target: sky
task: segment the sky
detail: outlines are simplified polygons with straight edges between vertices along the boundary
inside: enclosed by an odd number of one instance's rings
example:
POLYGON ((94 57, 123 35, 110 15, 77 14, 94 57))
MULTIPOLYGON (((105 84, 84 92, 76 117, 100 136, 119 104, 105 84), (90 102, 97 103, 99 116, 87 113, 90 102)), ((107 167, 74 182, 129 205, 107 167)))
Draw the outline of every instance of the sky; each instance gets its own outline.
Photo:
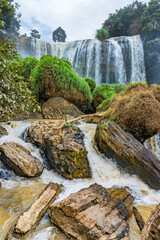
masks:
MULTIPOLYGON (((60 26, 64 29, 67 35, 66 41, 70 41, 87 39, 91 39, 95 38, 96 30, 101 28, 104 22, 108 17, 109 13, 114 13, 116 9, 119 9, 133 2, 133 0, 15 0, 20 6, 18 11, 22 14, 21 21, 21 25, 20 34, 28 33, 26 34, 30 37, 30 30, 34 29, 38 30, 41 35, 41 39, 48 41, 52 41, 52 32, 60 26)), ((148 2, 148 0, 143 0, 143 2, 148 2)))

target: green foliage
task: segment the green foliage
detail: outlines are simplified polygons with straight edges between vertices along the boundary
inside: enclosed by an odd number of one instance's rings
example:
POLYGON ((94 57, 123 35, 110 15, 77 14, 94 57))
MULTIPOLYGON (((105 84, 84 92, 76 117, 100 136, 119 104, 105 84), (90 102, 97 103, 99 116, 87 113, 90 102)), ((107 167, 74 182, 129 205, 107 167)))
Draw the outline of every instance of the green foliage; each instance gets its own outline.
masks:
POLYGON ((119 10, 116 10, 116 13, 112 14, 110 14, 108 19, 104 22, 103 27, 103 28, 109 32, 110 37, 120 36, 124 36, 135 35, 141 33, 140 23, 141 19, 141 17, 146 7, 146 4, 143 3, 138 1, 134 1, 134 2, 119 10))
POLYGON ((0 32, 0 37, 11 37, 11 39, 15 39, 15 37, 19 35, 18 30, 19 32, 20 26, 20 20, 21 14, 17 14, 16 12, 19 7, 19 5, 17 3, 13 4, 14 1, 12 0, 1 0, 0 3, 0 9, 3 11, 0 14, 0 20, 4 26, 2 30, 0 32))
POLYGON ((153 35, 155 39, 160 33, 160 0, 152 0, 148 3, 148 7, 145 10, 142 16, 141 22, 141 26, 143 33, 148 34, 148 33, 153 35))
POLYGON ((92 94, 93 98, 94 104, 95 107, 99 107, 96 109, 99 110, 99 111, 105 108, 113 98, 115 96, 120 92, 125 90, 126 88, 126 86, 122 84, 109 84, 105 83, 107 84, 101 84, 95 88, 92 94))
POLYGON ((41 35, 40 35, 38 30, 34 29, 33 30, 32 29, 30 33, 31 37, 39 39, 41 38, 41 35))
POLYGON ((84 77, 85 83, 86 81, 89 86, 91 91, 93 91, 96 87, 96 83, 94 79, 87 77, 85 79, 84 77))
POLYGON ((137 88, 135 87, 139 86, 146 87, 148 86, 146 81, 142 82, 143 81, 137 81, 139 82, 130 83, 128 84, 127 89, 137 88))
POLYGON ((0 87, 1 85, 0 92, 0 121, 6 121, 17 115, 15 114, 22 113, 27 113, 31 111, 35 111, 39 108, 36 100, 32 93, 28 88, 26 83, 24 82, 22 76, 21 78, 20 73, 22 69, 22 64, 18 62, 18 57, 19 57, 15 49, 15 45, 8 39, 0 38, 0 87))
POLYGON ((60 27, 58 27, 54 32, 53 30, 52 37, 53 41, 56 42, 65 42, 67 36, 64 30, 60 27))
POLYGON ((106 111, 108 107, 109 104, 117 94, 113 93, 113 94, 108 96, 108 98, 103 101, 99 106, 98 104, 97 111, 106 111))
POLYGON ((109 36, 109 32, 105 29, 103 28, 98 30, 97 30, 96 34, 96 38, 101 41, 105 41, 105 38, 106 40, 109 36))
POLYGON ((84 94, 87 100, 91 103, 92 99, 92 97, 89 86, 88 85, 81 77, 77 75, 73 69, 71 64, 68 60, 64 59, 65 58, 59 59, 59 58, 46 55, 47 56, 43 56, 37 65, 34 69, 32 73, 32 77, 34 77, 35 81, 33 87, 37 95, 41 94, 43 92, 44 84, 45 79, 49 79, 55 83, 56 92, 57 91, 63 92, 65 97, 65 93, 73 94, 74 90, 75 89, 76 89, 84 94))
POLYGON ((35 67, 38 63, 39 61, 34 57, 26 57, 26 58, 22 60, 22 64, 23 66, 21 74, 24 78, 26 80, 26 82, 29 77, 31 73, 31 72, 35 67))

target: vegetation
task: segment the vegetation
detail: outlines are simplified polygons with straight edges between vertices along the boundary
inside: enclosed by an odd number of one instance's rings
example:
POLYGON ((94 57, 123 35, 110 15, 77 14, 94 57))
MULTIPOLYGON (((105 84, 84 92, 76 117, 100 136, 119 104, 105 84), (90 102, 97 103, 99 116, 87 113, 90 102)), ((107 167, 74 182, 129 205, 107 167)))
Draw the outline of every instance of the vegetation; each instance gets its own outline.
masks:
POLYGON ((38 63, 39 61, 34 57, 26 57, 26 58, 22 60, 22 64, 23 66, 21 74, 24 78, 24 79, 26 82, 29 78, 32 71, 38 63))
POLYGON ((53 41, 56 42, 65 42, 66 38, 67 38, 67 36, 64 30, 60 27, 58 27, 54 32, 53 30, 52 37, 53 41))
POLYGON ((96 38, 101 41, 105 41, 105 38, 106 40, 109 36, 109 32, 105 29, 103 28, 98 30, 97 30, 96 34, 96 38))
POLYGON ((96 83, 94 79, 87 77, 85 79, 84 77, 85 83, 86 81, 89 86, 91 91, 92 92, 96 87, 96 83))
POLYGON ((31 37, 39 39, 41 38, 41 35, 40 35, 38 30, 34 29, 33 30, 32 29, 30 33, 31 37))
POLYGON ((19 35, 20 24, 20 20, 21 14, 17 14, 17 9, 18 11, 19 6, 17 3, 13 4, 14 1, 12 0, 1 0, 0 3, 0 8, 2 11, 0 14, 0 21, 2 21, 3 27, 3 28, 0 32, 0 37, 11 37, 11 39, 15 39, 15 37, 19 35))
POLYGON ((39 109, 37 102, 31 91, 28 89, 27 85, 23 80, 23 79, 20 75, 21 69, 22 71, 22 66, 20 62, 19 61, 19 57, 15 49, 15 45, 8 39, 2 38, 0 38, 0 87, 1 85, 0 92, 0 121, 6 121, 16 116, 16 114, 23 113, 25 114, 32 111, 37 111, 35 110, 39 109))
POLYGON ((128 84, 127 89, 137 88, 136 87, 138 86, 147 87, 148 85, 146 81, 145 82, 139 81, 138 82, 130 83, 128 84))
POLYGON ((109 84, 105 83, 107 84, 102 84, 96 87, 93 92, 92 94, 93 96, 94 107, 96 107, 98 111, 99 110, 105 109, 104 108, 105 105, 107 107, 108 104, 113 98, 115 96, 120 92, 125 90, 126 88, 126 86, 122 84, 109 84), (102 104, 102 103, 105 99, 105 102, 102 104), (102 105, 100 105, 101 103, 102 105))
POLYGON ((34 88, 37 94, 41 95, 44 91, 44 84, 48 84, 53 87, 52 91, 64 93, 63 94, 63 96, 70 95, 70 96, 74 95, 75 90, 80 92, 84 94, 85 98, 91 103, 92 99, 90 89, 87 83, 79 76, 75 73, 70 62, 64 58, 60 59, 59 58, 46 55, 47 56, 43 56, 37 65, 34 69, 31 76, 35 78, 34 88))

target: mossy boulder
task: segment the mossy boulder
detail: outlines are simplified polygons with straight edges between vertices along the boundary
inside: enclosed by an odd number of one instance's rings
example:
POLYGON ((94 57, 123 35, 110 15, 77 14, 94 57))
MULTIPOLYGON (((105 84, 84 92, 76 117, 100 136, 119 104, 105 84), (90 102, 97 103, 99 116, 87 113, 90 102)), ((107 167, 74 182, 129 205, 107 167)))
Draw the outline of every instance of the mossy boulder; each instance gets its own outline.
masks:
POLYGON ((75 73, 72 67, 70 62, 68 62, 65 58, 59 59, 57 57, 47 56, 43 56, 38 64, 34 69, 32 73, 32 75, 35 79, 34 88, 40 99, 42 99, 46 100, 52 97, 62 97, 66 99, 70 102, 74 104, 81 110, 83 110, 89 108, 92 101, 92 97, 89 85, 86 83, 84 79, 83 79, 75 73))
POLYGON ((93 92, 92 95, 93 95, 93 99, 94 107, 97 108, 98 111, 102 111, 106 110, 109 103, 118 93, 125 90, 126 88, 126 86, 122 84, 109 84, 105 83, 107 84, 102 84, 96 87, 93 92), (104 101, 106 102, 103 102, 104 101))
POLYGON ((96 88, 96 83, 94 79, 87 77, 83 79, 86 81, 84 82, 87 82, 90 88, 91 92, 96 88))
POLYGON ((151 137, 160 132, 160 113, 159 90, 159 86, 155 85, 149 86, 149 87, 145 84, 140 83, 131 86, 123 92, 118 94, 112 101, 108 106, 108 110, 104 113, 104 119, 108 119, 114 121, 120 125, 122 129, 132 134, 138 140, 143 143, 147 139, 151 137))

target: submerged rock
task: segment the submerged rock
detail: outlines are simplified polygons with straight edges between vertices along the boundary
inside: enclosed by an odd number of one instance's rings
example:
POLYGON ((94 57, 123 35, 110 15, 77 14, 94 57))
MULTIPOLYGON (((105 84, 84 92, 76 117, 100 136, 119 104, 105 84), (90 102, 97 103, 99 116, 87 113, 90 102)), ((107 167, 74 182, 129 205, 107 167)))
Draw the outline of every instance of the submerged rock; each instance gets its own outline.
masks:
POLYGON ((129 192, 124 188, 116 188, 106 189, 98 184, 94 184, 89 187, 84 189, 83 189, 76 193, 70 195, 69 197, 58 203, 54 204, 50 207, 51 211, 50 212, 51 222, 61 228, 68 236, 78 240, 101 239, 101 240, 122 239, 126 237, 127 240, 129 227, 128 224, 128 219, 130 218, 132 211, 132 203, 133 199, 129 192))
POLYGON ((108 157, 114 159, 121 168, 125 171, 131 174, 136 174, 146 183, 152 188, 156 189, 160 189, 160 163, 159 159, 155 156, 137 140, 130 134, 122 130, 119 125, 113 122, 109 121, 108 122, 100 123, 97 127, 95 138, 98 146, 100 150, 104 152, 108 157))
POLYGON ((83 141, 83 134, 77 126, 68 123, 62 128, 56 125, 56 122, 38 122, 40 123, 35 123, 30 126, 28 130, 28 135, 27 139, 34 144, 40 147, 44 152, 50 167, 63 176, 69 179, 76 178, 87 178, 91 177, 91 172, 88 161, 87 156, 87 152, 84 146, 83 141))
POLYGON ((64 118, 68 116, 71 117, 77 117, 84 114, 75 106, 75 105, 69 102, 65 99, 61 97, 55 97, 50 99, 42 105, 42 113, 44 118, 47 119, 55 119, 64 118))
POLYGON ((31 155, 29 151, 19 144, 12 142, 6 142, 0 146, 0 159, 4 164, 5 165, 9 166, 17 175, 27 177, 33 177, 40 176, 43 170, 43 167, 40 161, 36 158, 32 156, 31 155))
POLYGON ((149 218, 144 226, 144 227, 141 234, 140 240, 160 240, 160 202, 155 209, 156 210, 152 211, 149 218))
POLYGON ((11 237, 18 237, 18 238, 23 236, 36 227, 41 219, 48 209, 49 204, 50 204, 55 200, 56 196, 60 193, 61 189, 61 186, 58 185, 51 182, 50 182, 39 196, 38 198, 31 206, 27 211, 21 214, 16 223, 13 230, 11 229, 6 239, 11 239, 11 237))

